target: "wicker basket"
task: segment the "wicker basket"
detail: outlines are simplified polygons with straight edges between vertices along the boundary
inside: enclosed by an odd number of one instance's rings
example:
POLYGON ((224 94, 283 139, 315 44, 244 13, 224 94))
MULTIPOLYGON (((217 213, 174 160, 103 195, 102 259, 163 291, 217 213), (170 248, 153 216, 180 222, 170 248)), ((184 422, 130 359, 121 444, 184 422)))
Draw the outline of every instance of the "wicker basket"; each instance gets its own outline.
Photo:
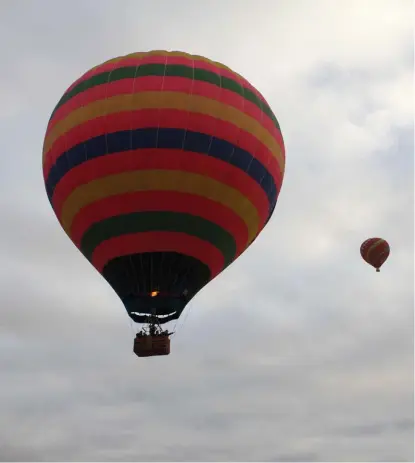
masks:
POLYGON ((134 353, 139 357, 143 357, 165 355, 170 355, 170 338, 166 335, 158 335, 156 336, 146 335, 144 336, 136 336, 134 343, 134 353))

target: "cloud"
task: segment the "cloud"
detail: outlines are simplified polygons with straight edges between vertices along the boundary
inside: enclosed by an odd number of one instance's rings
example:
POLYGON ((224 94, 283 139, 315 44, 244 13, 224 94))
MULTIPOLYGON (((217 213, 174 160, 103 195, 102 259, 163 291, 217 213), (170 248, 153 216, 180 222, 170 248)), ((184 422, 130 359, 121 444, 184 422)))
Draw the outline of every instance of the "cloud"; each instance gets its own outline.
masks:
POLYGON ((322 0, 314 3, 264 0, 259 6, 249 0, 197 4, 193 2, 127 1, 120 5, 110 1, 61 3, 45 2, 42 11, 28 3, 23 10, 12 2, 1 2, 0 39, 9 45, 0 52, 5 71, 0 77, 2 145, 1 175, 0 294, 0 368, 2 383, 0 390, 0 461, 413 461, 414 357, 414 239, 413 31, 410 1, 350 1, 341 6, 322 0), (44 131, 51 111, 66 87, 90 66, 122 53, 157 48, 182 49, 221 60, 248 78, 264 94, 280 120, 287 148, 286 175, 275 214, 254 245, 194 299, 179 322, 170 357, 138 360, 132 352, 133 329, 119 300, 108 285, 71 244, 52 213, 42 183, 41 154, 44 131), (388 238, 393 252, 379 275, 360 260, 358 247, 365 238, 376 235, 388 238))

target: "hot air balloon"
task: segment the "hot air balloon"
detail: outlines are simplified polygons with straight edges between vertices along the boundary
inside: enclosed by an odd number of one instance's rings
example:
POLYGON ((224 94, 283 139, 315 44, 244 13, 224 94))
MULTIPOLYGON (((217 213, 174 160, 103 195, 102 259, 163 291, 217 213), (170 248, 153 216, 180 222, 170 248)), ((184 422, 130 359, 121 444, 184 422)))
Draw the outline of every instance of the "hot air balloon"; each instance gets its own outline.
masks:
POLYGON ((370 238, 362 243, 360 250, 361 255, 364 260, 375 268, 376 272, 380 272, 381 267, 387 259, 390 253, 390 249, 389 245, 387 241, 381 238, 370 238))
POLYGON ((241 255, 260 233, 273 213, 282 184, 285 165, 285 147, 278 122, 265 99, 249 82, 226 66, 203 57, 180 52, 151 51, 118 57, 92 68, 68 88, 53 111, 47 127, 43 148, 43 173, 47 195, 54 212, 67 235, 119 296, 132 320, 143 326, 136 337, 133 351, 139 356, 170 354, 170 333, 161 330, 164 324, 179 318, 189 301, 204 287, 241 255))

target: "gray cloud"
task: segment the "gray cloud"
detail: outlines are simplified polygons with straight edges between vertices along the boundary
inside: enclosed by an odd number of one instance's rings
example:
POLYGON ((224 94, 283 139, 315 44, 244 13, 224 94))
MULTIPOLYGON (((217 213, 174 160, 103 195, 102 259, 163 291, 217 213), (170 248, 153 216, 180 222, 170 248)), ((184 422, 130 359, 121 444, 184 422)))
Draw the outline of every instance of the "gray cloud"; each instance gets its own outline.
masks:
POLYGON ((414 226, 413 37, 409 1, 350 1, 340 8, 331 1, 303 2, 262 0, 260 8, 250 0, 198 3, 183 1, 174 3, 133 1, 70 2, 33 4, 3 1, 0 5, 1 58, 5 71, 0 77, 0 122, 3 152, 1 164, 0 292, 1 314, 0 323, 0 461, 413 461, 414 359, 414 226), (280 120, 287 147, 286 177, 274 217, 252 247, 196 297, 179 322, 170 357, 138 360, 132 352, 133 329, 117 296, 68 240, 51 211, 44 190, 41 169, 42 142, 49 114, 66 87, 89 67, 118 54, 156 48, 183 49, 223 61, 248 78, 265 95, 280 120), (359 259, 360 242, 372 235, 385 236, 391 243, 392 255, 378 275, 359 259))

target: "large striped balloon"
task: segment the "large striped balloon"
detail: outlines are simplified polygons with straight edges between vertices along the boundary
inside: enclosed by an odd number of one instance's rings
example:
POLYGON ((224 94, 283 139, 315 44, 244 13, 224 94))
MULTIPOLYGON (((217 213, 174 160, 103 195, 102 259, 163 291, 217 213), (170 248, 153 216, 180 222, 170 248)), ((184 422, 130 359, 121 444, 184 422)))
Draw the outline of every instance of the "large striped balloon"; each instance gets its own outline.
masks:
POLYGON ((144 321, 147 314, 157 315, 162 323, 178 318, 189 300, 242 253, 259 234, 272 215, 283 180, 285 161, 284 143, 276 118, 262 95, 242 77, 223 65, 205 58, 180 52, 152 51, 115 58, 91 69, 70 86, 54 109, 47 128, 43 150, 43 172, 48 197, 60 224, 79 250, 106 279, 122 300, 130 316, 136 321, 144 321), (158 291, 157 297, 150 297, 153 291, 158 291))
POLYGON ((360 251, 362 258, 369 264, 375 268, 378 273, 381 267, 389 256, 390 252, 390 247, 387 241, 381 238, 374 237, 376 238, 370 238, 364 241, 361 246, 360 251))

